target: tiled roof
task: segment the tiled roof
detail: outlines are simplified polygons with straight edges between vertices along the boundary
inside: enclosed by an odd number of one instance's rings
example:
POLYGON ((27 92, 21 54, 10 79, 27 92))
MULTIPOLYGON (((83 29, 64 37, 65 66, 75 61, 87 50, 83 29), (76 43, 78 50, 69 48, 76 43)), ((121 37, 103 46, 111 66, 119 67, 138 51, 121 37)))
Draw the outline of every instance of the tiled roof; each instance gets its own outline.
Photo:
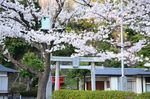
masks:
POLYGON ((8 68, 0 64, 0 72, 13 72, 11 73, 18 72, 16 70, 8 68))
MULTIPOLYGON (((102 75, 100 76, 105 75, 107 76, 108 75, 120 76, 121 74, 121 68, 103 68, 101 69, 96 69, 95 72, 96 75, 102 75)), ((149 71, 144 68, 125 68, 124 71, 125 71, 125 75, 150 75, 150 71, 149 71)))

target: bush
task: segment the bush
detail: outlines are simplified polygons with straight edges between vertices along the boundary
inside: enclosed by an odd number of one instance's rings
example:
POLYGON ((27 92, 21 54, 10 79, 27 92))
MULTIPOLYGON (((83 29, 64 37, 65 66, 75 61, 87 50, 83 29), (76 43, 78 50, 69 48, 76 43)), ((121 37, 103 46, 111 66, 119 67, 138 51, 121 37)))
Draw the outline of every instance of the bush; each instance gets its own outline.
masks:
POLYGON ((140 99, 150 99, 150 92, 146 92, 148 93, 143 93, 138 96, 139 98, 140 99))
POLYGON ((33 89, 29 91, 23 91, 20 93, 22 96, 29 97, 36 97, 37 95, 37 89, 33 89))
POLYGON ((10 93, 19 93, 25 90, 26 88, 27 87, 23 84, 15 83, 12 87, 11 85, 10 93))
POLYGON ((137 99, 137 94, 130 92, 114 91, 86 91, 70 90, 62 90, 58 91, 54 92, 54 93, 52 97, 52 99, 137 99))

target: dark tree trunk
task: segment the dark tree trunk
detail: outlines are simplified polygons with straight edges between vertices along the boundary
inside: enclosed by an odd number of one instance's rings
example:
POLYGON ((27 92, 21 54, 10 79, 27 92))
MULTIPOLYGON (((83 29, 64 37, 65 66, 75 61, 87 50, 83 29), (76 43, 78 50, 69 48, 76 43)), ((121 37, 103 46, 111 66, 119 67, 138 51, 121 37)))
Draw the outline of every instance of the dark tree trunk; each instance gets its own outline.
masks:
POLYGON ((83 87, 85 91, 85 86, 86 80, 85 82, 86 78, 85 79, 86 75, 84 75, 84 86, 83 87))
POLYGON ((50 67, 50 53, 46 53, 45 51, 44 56, 45 56, 44 59, 44 71, 43 72, 39 74, 38 82, 38 86, 37 99, 46 99, 46 88, 49 77, 49 73, 51 72, 50 67))

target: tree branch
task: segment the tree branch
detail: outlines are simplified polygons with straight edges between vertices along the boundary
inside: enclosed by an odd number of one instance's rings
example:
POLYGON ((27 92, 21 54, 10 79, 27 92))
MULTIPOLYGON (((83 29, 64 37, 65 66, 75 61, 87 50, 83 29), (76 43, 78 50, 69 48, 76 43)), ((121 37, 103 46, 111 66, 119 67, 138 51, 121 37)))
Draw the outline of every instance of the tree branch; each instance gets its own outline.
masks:
POLYGON ((35 26, 35 30, 38 30, 38 17, 32 12, 32 8, 31 11, 30 11, 33 18, 34 18, 35 26))
POLYGON ((91 7, 89 8, 93 7, 90 3, 89 1, 89 3, 84 0, 83 1, 83 3, 80 2, 76 0, 72 0, 75 2, 81 5, 91 7))
POLYGON ((14 18, 10 17, 4 17, 4 16, 1 18, 6 18, 11 19, 19 23, 28 29, 28 27, 26 26, 27 25, 22 22, 22 21, 15 17, 14 18))
POLYGON ((64 5, 64 2, 66 1, 62 1, 56 0, 56 1, 58 5, 58 9, 57 9, 53 18, 53 23, 52 28, 56 27, 55 26, 56 20, 61 12, 64 5))
POLYGON ((28 29, 31 28, 31 27, 28 21, 26 19, 25 21, 24 14, 23 13, 19 11, 14 8, 8 7, 2 4, 0 5, 5 8, 13 11, 17 13, 19 14, 17 15, 19 15, 21 20, 19 21, 23 20, 21 21, 25 23, 23 24, 26 24, 26 26, 28 29))
POLYGON ((16 60, 11 56, 9 52, 6 54, 4 54, 4 57, 11 61, 17 68, 20 68, 29 72, 33 74, 38 75, 40 72, 34 70, 26 65, 21 63, 20 61, 16 60))

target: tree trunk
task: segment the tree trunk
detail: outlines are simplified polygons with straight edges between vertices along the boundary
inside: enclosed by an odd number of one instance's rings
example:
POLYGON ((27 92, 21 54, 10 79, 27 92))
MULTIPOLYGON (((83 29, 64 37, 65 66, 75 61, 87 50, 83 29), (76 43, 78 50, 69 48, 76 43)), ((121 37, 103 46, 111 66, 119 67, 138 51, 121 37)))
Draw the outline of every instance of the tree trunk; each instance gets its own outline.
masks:
POLYGON ((49 77, 49 73, 51 72, 50 67, 50 53, 46 53, 45 51, 44 56, 45 56, 44 59, 44 71, 43 72, 39 74, 38 82, 38 86, 37 99, 46 99, 46 88, 49 77))
POLYGON ((29 77, 27 77, 26 80, 26 91, 30 91, 30 82, 31 82, 29 77))
POLYGON ((86 77, 85 79, 86 75, 84 75, 84 86, 83 87, 85 91, 85 89, 86 77))

